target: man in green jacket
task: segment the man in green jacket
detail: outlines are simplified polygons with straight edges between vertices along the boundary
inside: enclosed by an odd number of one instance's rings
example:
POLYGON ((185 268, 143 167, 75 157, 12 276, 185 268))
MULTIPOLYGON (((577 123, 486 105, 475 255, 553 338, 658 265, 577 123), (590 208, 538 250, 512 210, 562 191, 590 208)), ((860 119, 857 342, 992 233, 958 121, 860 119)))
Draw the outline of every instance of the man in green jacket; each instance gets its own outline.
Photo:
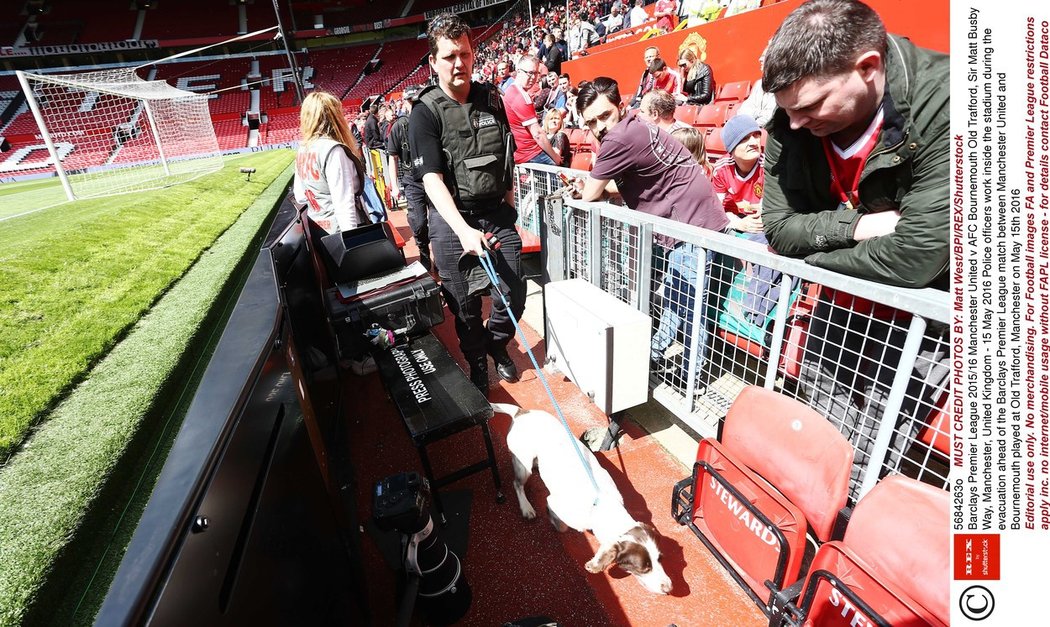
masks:
MULTIPOLYGON (((766 53, 761 84, 776 97, 779 108, 770 124, 765 161, 764 228, 771 246, 781 254, 804 257, 806 262, 833 271, 894 286, 948 288, 948 248, 949 110, 948 57, 887 34, 880 18, 868 5, 851 0, 810 0, 791 13, 776 32, 766 53)), ((909 324, 907 316, 882 305, 825 289, 812 320, 801 379, 813 405, 840 426, 858 449, 853 480, 862 478, 880 425, 890 417, 882 415, 909 324)), ((947 328, 930 320, 905 397, 895 422, 885 426, 894 430, 884 468, 872 468, 873 475, 899 467, 901 457, 942 393, 948 369, 947 328)))

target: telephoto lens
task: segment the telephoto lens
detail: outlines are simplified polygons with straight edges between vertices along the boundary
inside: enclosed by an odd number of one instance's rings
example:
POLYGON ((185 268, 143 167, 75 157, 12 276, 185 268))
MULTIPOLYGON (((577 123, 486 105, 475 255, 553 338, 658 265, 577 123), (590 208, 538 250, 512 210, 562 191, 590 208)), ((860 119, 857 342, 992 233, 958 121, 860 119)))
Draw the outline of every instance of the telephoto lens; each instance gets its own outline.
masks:
POLYGON ((404 569, 408 578, 418 577, 418 606, 428 623, 436 625, 449 625, 461 619, 471 607, 472 594, 459 558, 446 544, 429 511, 429 483, 417 473, 402 473, 381 479, 375 486, 372 517, 379 528, 385 530, 395 530, 404 535, 404 569))

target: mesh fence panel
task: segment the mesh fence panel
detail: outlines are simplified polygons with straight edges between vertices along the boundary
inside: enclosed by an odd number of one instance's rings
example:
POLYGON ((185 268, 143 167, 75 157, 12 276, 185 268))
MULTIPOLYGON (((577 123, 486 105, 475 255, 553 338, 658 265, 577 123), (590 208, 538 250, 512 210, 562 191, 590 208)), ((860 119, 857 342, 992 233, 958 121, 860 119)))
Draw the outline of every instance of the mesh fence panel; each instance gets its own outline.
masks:
MULTIPOLYGON (((746 385, 766 386, 809 404, 828 418, 858 450, 850 483, 854 500, 884 474, 899 472, 943 488, 947 487, 949 436, 945 405, 948 387, 947 300, 933 319, 873 303, 850 293, 854 280, 836 277, 831 290, 812 278, 813 269, 800 262, 784 259, 738 238, 704 232, 708 245, 635 212, 605 204, 568 203, 565 207, 565 232, 560 235, 567 278, 591 279, 594 272, 602 289, 650 314, 654 336, 649 354, 652 396, 702 436, 713 436, 733 401, 746 385)), ((518 168, 540 182, 536 171, 518 168)))

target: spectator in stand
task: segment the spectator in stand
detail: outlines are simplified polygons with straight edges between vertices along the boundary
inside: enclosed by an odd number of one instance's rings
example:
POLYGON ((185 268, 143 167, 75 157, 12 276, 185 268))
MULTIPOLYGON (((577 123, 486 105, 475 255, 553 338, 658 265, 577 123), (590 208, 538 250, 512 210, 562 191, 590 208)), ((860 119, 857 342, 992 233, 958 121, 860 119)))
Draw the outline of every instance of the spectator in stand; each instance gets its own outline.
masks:
POLYGON ((724 6, 724 1, 714 0, 705 0, 705 1, 701 10, 701 16, 704 22, 711 22, 717 19, 721 13, 724 6))
POLYGON ((745 114, 750 116, 755 119, 760 126, 765 127, 773 117, 777 106, 775 96, 776 95, 763 91, 761 79, 757 79, 753 84, 750 92, 748 96, 739 106, 737 110, 739 114, 745 114))
POLYGON ((726 9, 725 17, 736 15, 759 7, 760 5, 760 0, 730 0, 726 9))
MULTIPOLYGON (((662 130, 655 129, 638 118, 634 112, 622 113, 617 83, 608 77, 598 77, 594 81, 581 85, 577 108, 584 122, 601 144, 594 166, 580 196, 587 201, 599 200, 607 193, 618 193, 631 209, 719 232, 727 231, 728 220, 707 178, 700 174, 698 164, 681 144, 662 130)), ((664 278, 668 302, 663 308, 659 327, 652 344, 652 360, 657 371, 665 370, 664 353, 684 323, 687 338, 692 332, 692 310, 698 287, 703 298, 707 299, 707 271, 703 286, 697 285, 697 258, 699 251, 695 245, 660 237, 659 244, 670 249, 664 278)), ((706 347, 706 326, 700 325, 699 346, 706 347)), ((689 363, 688 341, 684 363, 689 363)), ((704 360, 701 356, 694 365, 697 369, 704 360)))
POLYGON ((561 58, 563 62, 569 59, 568 43, 566 41, 564 37, 564 32, 562 28, 556 28, 552 30, 555 40, 555 44, 561 49, 561 58))
POLYGON ((564 119, 562 111, 555 109, 550 109, 545 114, 543 120, 543 127, 546 133, 548 140, 561 157, 561 160, 554 164, 563 167, 570 167, 572 159, 572 154, 569 140, 566 134, 562 130, 564 126, 564 119))
POLYGON ((525 163, 536 163, 552 165, 561 161, 562 157, 554 150, 537 118, 535 107, 528 93, 537 80, 539 60, 531 56, 525 56, 518 62, 516 78, 503 96, 507 117, 515 142, 514 162, 518 164, 525 163))
MULTIPOLYGON (((887 34, 879 14, 863 3, 849 0, 811 0, 790 13, 771 39, 764 60, 762 83, 780 105, 772 120, 766 149, 763 221, 770 244, 782 254, 804 257, 807 264, 894 286, 947 290, 949 285, 949 128, 949 57, 917 46, 903 38, 887 34)), ((905 334, 895 311, 848 294, 825 290, 813 314, 800 380, 812 406, 836 422, 857 448, 854 481, 867 465, 904 346, 905 334)), ((947 325, 929 320, 903 401, 892 429, 886 467, 895 469, 941 393, 949 366, 947 325)))
MULTIPOLYGON (((740 105, 737 110, 738 114, 750 115, 761 127, 765 127, 772 118, 777 106, 775 95, 764 91, 762 87, 761 77, 754 82, 747 98, 740 105)), ((759 56, 760 70, 764 67, 765 51, 759 56)))
POLYGON ((683 74, 684 80, 683 88, 680 100, 686 104, 699 105, 709 104, 714 99, 715 83, 711 68, 702 59, 697 57, 693 49, 689 48, 682 48, 679 53, 678 66, 683 74))
POLYGON ((713 171, 706 152, 705 137, 696 128, 689 126, 682 126, 671 131, 671 136, 678 140, 690 153, 701 167, 708 178, 710 178, 713 171))
POLYGON ((380 131, 379 122, 377 118, 379 110, 378 105, 374 104, 369 108, 365 123, 365 130, 364 135, 367 148, 378 150, 383 147, 383 136, 380 131))
POLYGON ((676 97, 680 96, 682 91, 682 86, 681 77, 678 72, 667 67, 663 59, 657 57, 648 68, 653 79, 652 89, 659 89, 667 92, 676 97))
POLYGON ((500 61, 497 65, 497 74, 495 79, 493 82, 499 87, 500 91, 505 93, 507 88, 513 80, 513 76, 510 70, 510 65, 505 61, 500 61))
POLYGON ((578 94, 578 89, 570 87, 567 94, 566 101, 566 108, 563 112, 563 121, 565 126, 571 128, 582 128, 579 117, 576 105, 578 94))
POLYGON ((561 74, 561 65, 564 59, 561 47, 556 44, 553 35, 549 34, 544 37, 544 42, 547 50, 545 56, 542 57, 543 61, 549 72, 557 74, 561 74))
POLYGON ((640 105, 641 97, 653 88, 653 84, 654 78, 650 70, 651 65, 655 60, 660 59, 660 50, 654 46, 650 46, 645 49, 643 55, 643 60, 645 64, 645 68, 639 80, 638 87, 634 96, 631 102, 631 107, 635 108, 640 105))
POLYGON ((378 116, 380 137, 382 138, 385 146, 385 140, 388 134, 393 118, 392 108, 388 105, 384 105, 380 107, 378 116))
POLYGON ((634 0, 634 6, 631 10, 629 15, 630 27, 632 28, 637 27, 651 19, 650 17, 643 7, 644 7, 644 0, 634 0))
POLYGON ((670 32, 674 29, 677 16, 677 12, 678 6, 676 0, 657 0, 654 10, 653 17, 657 19, 656 28, 661 29, 665 32, 670 32))
MULTIPOLYGON (((564 112, 567 108, 567 98, 570 87, 568 74, 558 77, 554 87, 548 96, 544 109, 549 110, 555 109, 564 112)), ((554 76, 552 73, 548 76, 554 76)))
MULTIPOLYGON (((752 117, 736 114, 721 130, 721 137, 728 153, 715 164, 711 182, 730 220, 730 227, 744 238, 764 245, 768 244, 762 225, 762 202, 765 184, 762 160, 761 129, 752 117)), ((732 313, 760 328, 766 327, 768 316, 779 298, 780 272, 761 266, 745 263, 746 281, 738 312, 732 313)))
POLYGON ((395 120, 387 137, 387 150, 392 184, 391 191, 393 198, 404 198, 408 206, 408 221, 419 251, 419 261, 429 272, 432 268, 428 222, 428 206, 425 193, 421 184, 414 175, 413 161, 409 144, 408 125, 410 112, 422 89, 421 85, 406 88, 404 99, 408 114, 395 120))
POLYGON ((621 12, 619 4, 614 4, 611 8, 611 12, 605 21, 604 24, 606 32, 606 39, 610 35, 622 29, 624 22, 624 17, 621 12))
POLYGON ((639 115, 645 120, 669 133, 673 130, 679 128, 689 128, 689 125, 676 120, 674 116, 676 108, 675 98, 667 92, 659 89, 655 89, 644 95, 639 110, 639 115))
POLYGON ((686 28, 692 28, 708 22, 703 16, 703 9, 706 2, 715 0, 683 0, 680 11, 682 18, 687 20, 686 28))

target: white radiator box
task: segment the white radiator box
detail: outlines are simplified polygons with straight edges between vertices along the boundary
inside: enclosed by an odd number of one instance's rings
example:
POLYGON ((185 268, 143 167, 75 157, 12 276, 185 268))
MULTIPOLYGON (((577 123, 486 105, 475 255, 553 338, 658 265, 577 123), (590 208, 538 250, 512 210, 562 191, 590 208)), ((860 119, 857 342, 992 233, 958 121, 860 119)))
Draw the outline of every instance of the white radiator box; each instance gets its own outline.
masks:
POLYGON ((648 379, 651 332, 651 322, 648 316, 583 279, 549 282, 545 287, 546 339, 548 364, 567 376, 608 415, 646 402, 648 398, 648 379))

